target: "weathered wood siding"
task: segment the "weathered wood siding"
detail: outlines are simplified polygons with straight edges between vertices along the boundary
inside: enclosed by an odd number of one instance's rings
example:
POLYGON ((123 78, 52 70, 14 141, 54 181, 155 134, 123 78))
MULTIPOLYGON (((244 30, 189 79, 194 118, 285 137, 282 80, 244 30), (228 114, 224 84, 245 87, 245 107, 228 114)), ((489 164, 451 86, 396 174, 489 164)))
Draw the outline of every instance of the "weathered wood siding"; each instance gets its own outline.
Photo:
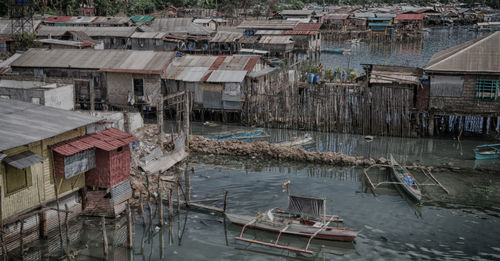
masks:
POLYGON ((126 73, 110 73, 108 72, 106 76, 107 80, 107 97, 109 97, 109 103, 119 105, 126 105, 129 91, 132 95, 134 92, 134 88, 133 79, 143 79, 144 96, 152 102, 161 92, 161 80, 159 75, 136 74, 126 73))

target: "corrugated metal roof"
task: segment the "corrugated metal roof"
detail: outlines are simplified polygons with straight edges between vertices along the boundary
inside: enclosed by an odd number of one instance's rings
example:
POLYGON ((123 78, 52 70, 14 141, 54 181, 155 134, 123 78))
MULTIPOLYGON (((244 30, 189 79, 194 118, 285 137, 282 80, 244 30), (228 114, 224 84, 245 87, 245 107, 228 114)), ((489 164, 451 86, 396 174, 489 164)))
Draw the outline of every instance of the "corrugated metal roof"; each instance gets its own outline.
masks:
POLYGON ((51 44, 55 44, 62 45, 78 47, 91 46, 95 45, 93 44, 95 43, 82 42, 67 40, 49 39, 37 39, 36 42, 51 44))
POLYGON ((128 23, 131 19, 127 17, 96 17, 96 19, 92 21, 93 24, 97 24, 114 25, 124 25, 128 23))
POLYGON ((108 151, 114 150, 130 143, 138 140, 138 138, 127 133, 119 130, 115 128, 109 128, 99 132, 60 143, 52 147, 53 151, 65 156, 69 156, 88 149, 96 148, 108 151))
POLYGON ((220 31, 221 32, 217 32, 215 36, 210 40, 210 42, 225 43, 230 42, 234 42, 242 37, 243 37, 243 33, 234 32, 230 32, 220 31))
POLYGON ((14 67, 60 68, 66 68, 93 69, 113 72, 128 71, 137 73, 156 74, 161 74, 164 69, 169 63, 175 55, 175 52, 136 51, 132 50, 104 50, 84 49, 80 50, 76 49, 30 49, 10 65, 14 67))
POLYGON ((373 18, 368 18, 369 21, 389 21, 393 19, 390 17, 371 17, 373 18))
POLYGON ((78 24, 88 24, 94 21, 97 18, 94 16, 73 16, 75 17, 71 17, 67 22, 67 23, 78 24))
POLYGON ((324 18, 327 20, 344 20, 348 19, 349 15, 350 14, 329 14, 324 18))
POLYGON ((278 12, 282 15, 312 15, 314 12, 314 10, 284 10, 280 12, 278 12))
POLYGON ((366 18, 375 17, 375 14, 370 12, 366 12, 362 13, 354 13, 354 17, 357 18, 366 18))
POLYGON ((80 31, 85 33, 91 37, 122 37, 127 38, 131 36, 135 32, 137 27, 90 27, 58 26, 41 26, 36 33, 38 37, 48 37, 49 35, 54 36, 61 36, 69 31, 80 31))
POLYGON ((201 25, 193 23, 191 18, 166 18, 162 19, 156 19, 152 22, 150 26, 141 27, 146 31, 165 32, 170 34, 187 35, 209 35, 213 33, 213 31, 201 25))
POLYGON ((0 151, 2 151, 42 140, 47 138, 56 136, 65 132, 99 121, 99 119, 82 113, 27 103, 14 100, 0 99, 0 151))
POLYGON ((283 35, 313 35, 317 33, 317 31, 309 31, 293 30, 288 30, 283 32, 283 35))
POLYGON ((130 38, 139 39, 163 39, 167 34, 168 33, 158 32, 134 32, 130 37, 130 38))
POLYGON ((191 82, 198 82, 209 72, 209 68, 207 67, 177 67, 171 66, 167 71, 166 75, 165 75, 167 79, 171 79, 180 81, 191 82))
POLYGON ((146 16, 134 15, 136 16, 131 16, 130 19, 134 22, 150 22, 154 20, 156 18, 153 16, 146 16))
POLYGON ((259 41, 260 44, 289 44, 293 43, 291 36, 263 36, 259 41))
POLYGON ((370 74, 370 83, 385 83, 390 84, 388 83, 410 84, 419 84, 419 77, 415 73, 409 72, 399 72, 385 71, 381 71, 373 70, 370 74))
POLYGON ((317 31, 321 28, 322 24, 323 23, 300 23, 296 25, 293 30, 296 31, 317 31))
POLYGON ((423 20, 424 14, 397 14, 395 18, 395 20, 423 20))
POLYGON ((44 161, 44 158, 30 151, 24 151, 24 152, 14 155, 13 156, 4 158, 3 161, 9 165, 18 169, 24 169, 31 166, 44 161))
POLYGON ((16 53, 14 54, 5 60, 1 62, 0 63, 0 69, 5 68, 11 67, 10 66, 12 62, 13 62, 23 54, 20 53, 16 53))
POLYGON ((299 23, 298 21, 286 20, 256 20, 254 21, 246 20, 241 23, 241 24, 237 26, 237 28, 244 29, 255 29, 286 30, 291 30, 299 23))
POLYGON ((225 83, 230 82, 239 83, 243 81, 247 73, 247 71, 226 70, 216 70, 211 73, 212 74, 208 77, 207 82, 225 83))
POLYGON ((212 21, 214 20, 211 19, 195 19, 194 18, 193 23, 198 24, 207 24, 211 22, 212 21))
POLYGON ((51 16, 44 19, 44 22, 53 23, 62 23, 67 22, 73 17, 71 16, 51 16))
POLYGON ((429 71, 458 72, 481 73, 500 73, 500 49, 498 48, 500 45, 500 32, 496 32, 487 37, 473 40, 450 48, 437 53, 432 56, 428 64, 424 68, 424 70, 429 71))
POLYGON ((368 23, 368 26, 371 27, 387 27, 391 26, 391 23, 368 23))
POLYGON ((257 30, 256 32, 255 30, 255 35, 279 35, 283 34, 283 30, 257 30))
POLYGON ((275 67, 269 67, 265 69, 260 71, 254 72, 249 72, 247 75, 248 77, 253 78, 257 78, 268 74, 278 69, 275 67))

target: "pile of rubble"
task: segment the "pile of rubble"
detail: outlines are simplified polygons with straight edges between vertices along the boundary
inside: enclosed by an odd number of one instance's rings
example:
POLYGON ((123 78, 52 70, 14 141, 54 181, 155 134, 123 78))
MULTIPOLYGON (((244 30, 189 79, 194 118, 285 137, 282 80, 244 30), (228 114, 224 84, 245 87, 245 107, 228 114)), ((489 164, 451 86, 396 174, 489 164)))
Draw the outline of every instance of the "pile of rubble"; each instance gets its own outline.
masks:
MULTIPOLYGON (((150 162, 162 156, 165 151, 170 151, 173 143, 171 136, 172 135, 166 134, 162 136, 158 135, 158 130, 157 125, 146 125, 137 131, 134 135, 139 138, 139 142, 132 144, 131 155, 131 168, 130 172, 131 178, 131 186, 133 190, 133 199, 131 199, 131 204, 137 206, 141 193, 145 199, 150 196, 156 197, 157 195, 159 180, 160 176, 156 173, 150 173, 141 169, 150 162)), ((161 182, 162 186, 161 188, 164 193, 170 189, 169 183, 161 182)), ((173 168, 172 171, 162 173, 161 176, 172 175, 176 172, 173 168)))
POLYGON ((191 136, 190 139, 189 147, 192 152, 219 155, 225 155, 242 156, 255 158, 300 161, 312 163, 328 164, 342 166, 357 166, 372 165, 377 163, 374 159, 361 156, 350 156, 337 152, 313 152, 307 151, 302 148, 292 147, 282 147, 266 141, 259 141, 251 143, 245 142, 238 140, 224 140, 206 139, 201 136, 191 136))

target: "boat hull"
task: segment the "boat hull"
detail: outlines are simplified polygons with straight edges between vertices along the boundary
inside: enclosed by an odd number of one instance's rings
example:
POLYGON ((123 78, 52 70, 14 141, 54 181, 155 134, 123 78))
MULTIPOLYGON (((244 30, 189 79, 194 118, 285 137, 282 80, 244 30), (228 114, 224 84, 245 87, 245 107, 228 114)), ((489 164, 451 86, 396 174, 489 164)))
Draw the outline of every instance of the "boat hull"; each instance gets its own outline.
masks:
POLYGON ((404 175, 402 174, 406 174, 409 175, 414 179, 408 171, 397 163, 391 155, 391 166, 392 164, 391 172, 394 179, 399 183, 398 186, 413 200, 417 202, 420 202, 422 197, 420 189, 416 184, 416 189, 414 189, 408 184, 403 180, 404 175))
MULTIPOLYGON (((315 236, 315 238, 326 240, 342 241, 349 242, 353 241, 356 237, 359 232, 357 231, 352 231, 340 228, 329 227, 323 231, 322 231, 315 236)), ((320 227, 298 225, 300 224, 291 224, 286 230, 282 232, 283 234, 306 237, 311 237, 320 227)), ((253 224, 246 226, 249 228, 261 230, 270 232, 279 233, 286 225, 277 225, 270 222, 260 221, 253 224)), ((241 215, 231 214, 225 214, 232 223, 237 225, 244 226, 250 222, 254 219, 254 217, 241 215)))

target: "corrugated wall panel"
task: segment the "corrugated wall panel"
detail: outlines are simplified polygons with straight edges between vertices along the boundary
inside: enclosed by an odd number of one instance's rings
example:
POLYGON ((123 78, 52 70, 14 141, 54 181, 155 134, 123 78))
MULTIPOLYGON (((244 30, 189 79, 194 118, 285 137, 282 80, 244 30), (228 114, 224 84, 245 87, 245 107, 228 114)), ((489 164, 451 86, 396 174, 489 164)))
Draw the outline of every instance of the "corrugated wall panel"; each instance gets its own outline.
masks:
POLYGON ((223 85, 207 84, 200 84, 200 88, 202 88, 203 92, 203 104, 204 108, 217 109, 221 109, 222 107, 222 95, 223 85))

